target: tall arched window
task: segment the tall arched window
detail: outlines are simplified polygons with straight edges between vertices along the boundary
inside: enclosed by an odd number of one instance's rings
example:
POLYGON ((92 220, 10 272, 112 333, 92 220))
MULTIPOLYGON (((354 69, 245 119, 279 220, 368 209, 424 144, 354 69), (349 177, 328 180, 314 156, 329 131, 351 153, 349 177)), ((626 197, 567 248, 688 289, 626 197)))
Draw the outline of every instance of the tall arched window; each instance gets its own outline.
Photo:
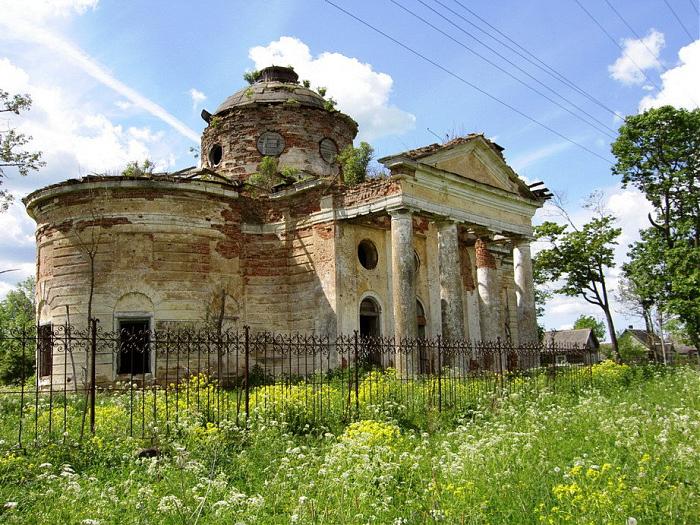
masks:
POLYGON ((368 364, 381 366, 381 356, 378 343, 375 338, 381 337, 380 310, 378 303, 372 298, 368 297, 363 299, 360 305, 360 335, 362 339, 363 351, 363 360, 368 364))

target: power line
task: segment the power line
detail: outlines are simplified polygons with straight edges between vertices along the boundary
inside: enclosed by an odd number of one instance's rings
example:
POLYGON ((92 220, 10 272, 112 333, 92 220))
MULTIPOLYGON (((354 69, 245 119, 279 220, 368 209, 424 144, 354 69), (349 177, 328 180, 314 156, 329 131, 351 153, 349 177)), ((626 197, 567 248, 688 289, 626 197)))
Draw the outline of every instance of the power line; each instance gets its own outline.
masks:
POLYGON ((633 65, 637 68, 644 78, 658 90, 661 91, 661 88, 646 75, 641 67, 636 63, 632 57, 627 54, 624 49, 620 44, 605 28, 581 3, 579 0, 573 0, 588 16, 599 28, 622 52, 624 56, 628 58, 633 65))
POLYGON ((696 13, 700 15, 700 11, 699 11, 697 6, 695 5, 695 1, 693 0, 689 0, 690 3, 693 9, 696 13))
POLYGON ((444 4, 439 0, 434 0, 455 15, 506 47, 526 60, 551 76, 587 98, 603 109, 615 116, 621 117, 618 112, 610 108, 598 99, 582 89, 558 71, 517 42, 458 0, 452 0, 464 10, 479 20, 513 45, 532 58, 531 60, 508 45, 504 42, 500 41, 490 34, 444 4))
POLYGON ((679 24, 683 29, 691 40, 695 40, 695 37, 693 37, 676 12, 667 0, 663 0, 666 5, 678 22, 679 24))
POLYGON ((426 4, 421 0, 417 0, 423 5, 434 12, 449 23, 472 38, 504 60, 524 74, 550 91, 598 123, 605 129, 602 129, 576 113, 533 86, 524 81, 480 53, 472 49, 461 41, 455 38, 416 13, 401 4, 396 0, 390 0, 394 4, 444 36, 451 40, 497 69, 570 114, 576 118, 587 124, 599 132, 604 134, 610 138, 614 138, 615 131, 604 123, 600 121, 575 104, 571 102, 519 66, 500 54, 491 47, 485 44, 465 30, 461 28, 426 4), (609 132, 605 131, 606 128, 609 132))
POLYGON ((422 54, 409 46, 336 4, 330 0, 323 0, 328 4, 365 26, 433 66, 463 83, 468 86, 539 126, 553 134, 567 141, 602 160, 608 164, 612 164, 612 162, 594 151, 525 113, 503 100, 479 87, 430 58, 422 54))

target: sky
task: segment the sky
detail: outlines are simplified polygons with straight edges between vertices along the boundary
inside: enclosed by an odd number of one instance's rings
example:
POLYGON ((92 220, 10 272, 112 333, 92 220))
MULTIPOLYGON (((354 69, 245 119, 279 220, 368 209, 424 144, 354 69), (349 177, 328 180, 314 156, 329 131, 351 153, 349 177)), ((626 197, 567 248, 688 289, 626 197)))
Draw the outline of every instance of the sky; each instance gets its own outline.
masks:
MULTIPOLYGON (((189 148, 196 147, 205 124, 199 115, 203 108, 213 112, 226 97, 244 86, 243 72, 273 64, 294 66, 300 77, 325 87, 340 109, 359 121, 359 139, 372 142, 377 158, 471 132, 481 132, 504 147, 506 160, 526 182, 542 181, 560 196, 573 221, 585 221, 590 215, 581 205, 592 191, 601 191, 606 208, 616 216, 623 233, 616 251, 618 266, 607 273, 612 287, 616 288, 628 244, 637 239, 650 207, 642 195, 613 177, 610 147, 623 116, 665 104, 692 109, 700 102, 700 50, 698 0, 542 0, 535 2, 467 0, 302 0, 232 1, 0 0, 0 90, 32 95, 32 110, 18 117, 0 113, 0 132, 13 127, 33 137, 31 148, 42 151, 46 166, 24 178, 7 168, 3 185, 17 197, 14 205, 0 216, 0 269, 18 269, 0 275, 0 298, 34 271, 34 224, 22 207, 21 197, 44 185, 93 173, 118 173, 128 161, 151 159, 159 171, 174 171, 197 163, 189 148)), ((544 323, 547 329, 567 329, 582 312, 602 318, 602 312, 580 299, 556 296, 547 305, 544 323)), ((623 305, 614 305, 617 328, 642 322, 626 315, 623 305)), ((534 221, 560 220, 552 206, 544 206, 534 221)))

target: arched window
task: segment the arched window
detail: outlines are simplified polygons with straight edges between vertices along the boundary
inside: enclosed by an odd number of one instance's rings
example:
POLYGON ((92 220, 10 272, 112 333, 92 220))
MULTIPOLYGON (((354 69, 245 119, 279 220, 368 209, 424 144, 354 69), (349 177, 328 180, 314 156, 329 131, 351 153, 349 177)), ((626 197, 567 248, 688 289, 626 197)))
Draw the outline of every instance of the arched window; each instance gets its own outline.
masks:
POLYGON ((370 365, 381 366, 381 355, 379 348, 378 342, 375 338, 381 337, 380 318, 380 309, 378 303, 372 298, 368 297, 363 299, 360 305, 360 335, 362 339, 362 356, 361 360, 370 365))

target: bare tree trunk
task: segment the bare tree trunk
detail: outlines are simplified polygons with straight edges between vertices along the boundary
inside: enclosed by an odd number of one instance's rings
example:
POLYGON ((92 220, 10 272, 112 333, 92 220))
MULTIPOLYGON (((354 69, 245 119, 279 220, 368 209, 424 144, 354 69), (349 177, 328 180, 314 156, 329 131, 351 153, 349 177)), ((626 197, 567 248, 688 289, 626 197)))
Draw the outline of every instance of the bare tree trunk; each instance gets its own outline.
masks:
MULTIPOLYGON (((77 393, 78 389, 77 380, 77 375, 74 355, 71 349, 70 354, 71 367, 72 371, 74 393, 77 393)), ((68 332, 65 337, 69 337, 69 333, 72 328, 70 320, 70 310, 69 305, 66 305, 66 329, 68 332)), ((64 350, 68 353, 68 347, 64 350)), ((67 373, 64 369, 64 375, 67 373)), ((65 376, 64 379, 65 382, 65 376)))
POLYGON ((616 362, 622 362, 621 357, 619 353, 617 336, 615 332, 614 324, 611 313, 608 305, 602 306, 605 316, 611 343, 611 350, 613 357, 616 362))
POLYGON ((659 336, 661 344, 662 353, 663 359, 663 364, 667 366, 667 353, 666 346, 664 338, 663 321, 663 314, 661 309, 657 309, 657 318, 659 326, 659 336))

